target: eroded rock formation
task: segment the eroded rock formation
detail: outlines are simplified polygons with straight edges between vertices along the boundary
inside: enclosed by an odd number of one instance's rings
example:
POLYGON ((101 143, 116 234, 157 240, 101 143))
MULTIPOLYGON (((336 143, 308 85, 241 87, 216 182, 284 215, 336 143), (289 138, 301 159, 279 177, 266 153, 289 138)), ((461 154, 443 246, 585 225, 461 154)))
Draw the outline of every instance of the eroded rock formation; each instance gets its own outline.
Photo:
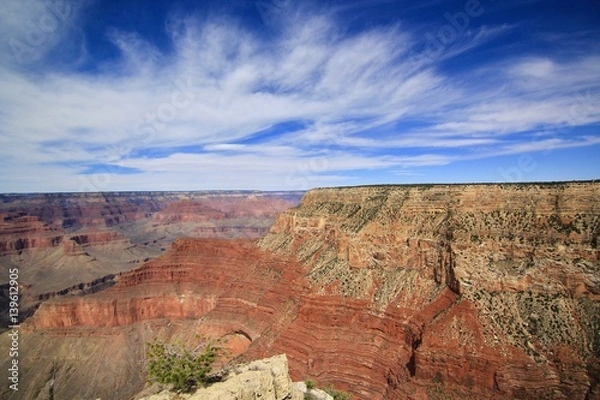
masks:
MULTIPOLYGON (((368 369, 381 369, 371 387, 384 389, 383 398, 418 398, 443 389, 446 397, 475 391, 480 398, 502 396, 526 398, 584 398, 598 395, 597 377, 600 311, 598 292, 600 285, 598 237, 600 233, 600 187, 599 183, 583 182, 564 184, 495 185, 450 185, 324 189, 308 192, 300 206, 281 215, 269 234, 260 241, 261 248, 284 254, 294 254, 311 270, 306 276, 323 297, 337 296, 349 301, 363 300, 363 320, 371 318, 381 320, 389 315, 405 327, 393 331, 409 345, 399 351, 388 332, 379 340, 386 345, 365 346, 357 343, 369 341, 351 335, 342 323, 323 331, 324 337, 339 335, 338 345, 345 342, 357 351, 363 346, 365 353, 354 358, 377 360, 376 367, 363 368, 359 375, 365 376, 368 369), (377 357, 367 352, 387 347, 397 350, 385 350, 386 357, 377 357)), ((320 354, 315 363, 334 365, 334 351, 319 352, 313 340, 298 340, 300 349, 289 353, 292 369, 310 374, 312 369, 305 361, 309 354, 320 354)), ((326 326, 326 317, 319 323, 313 315, 324 315, 326 311, 314 309, 308 330, 299 323, 293 336, 298 338, 302 331, 313 336, 319 325, 326 326)), ((332 369, 327 372, 336 381, 360 392, 359 385, 350 383, 353 372, 332 369)))
MULTIPOLYGON (((194 343, 198 335, 221 339, 228 355, 233 357, 243 353, 259 338, 274 338, 281 327, 288 325, 297 313, 301 292, 308 290, 302 279, 303 267, 293 260, 262 251, 251 242, 239 240, 201 239, 181 239, 176 242, 164 258, 148 262, 142 268, 113 277, 117 283, 100 292, 84 296, 74 293, 52 298, 42 303, 37 313, 23 324, 21 331, 23 342, 23 365, 36 365, 35 370, 22 369, 23 385, 17 398, 46 398, 47 393, 38 389, 46 383, 55 362, 59 372, 52 391, 57 398, 82 398, 91 393, 100 398, 127 398, 139 391, 144 382, 143 357, 145 343, 158 336, 168 340, 182 340, 186 343, 194 343), (89 366, 106 365, 107 361, 115 364, 110 368, 101 368, 100 372, 92 373, 89 366), (104 346, 115 356, 108 358, 104 351, 96 351, 104 346)), ((7 389, 1 396, 12 396, 7 389)))
MULTIPOLYGON (((88 284, 109 275, 116 275, 133 269, 164 252, 176 238, 184 236, 192 237, 257 238, 266 233, 278 213, 299 202, 300 192, 169 192, 24 194, 0 195, 0 273, 0 288, 7 283, 9 269, 19 269, 22 317, 27 317, 38 304, 38 300, 74 292, 73 287, 88 284)), ((5 320, 8 301, 0 289, 0 322, 5 320)), ((4 322, 0 330, 6 329, 4 322)))
MULTIPOLYGON (((167 254, 119 277, 116 284, 103 291, 83 297, 55 298, 43 303, 27 327, 30 340, 46 344, 68 336, 121 335, 126 329, 143 339, 155 332, 164 332, 166 324, 186 325, 193 333, 225 338, 239 359, 257 359, 286 352, 294 381, 311 377, 354 394, 357 399, 597 399, 600 344, 600 251, 597 246, 600 229, 600 186, 596 181, 558 184, 385 186, 312 190, 299 205, 281 214, 268 234, 256 243, 240 240, 178 239, 167 254)), ((67 368, 55 390, 67 393, 68 383, 85 380, 82 372, 67 368)), ((139 366, 123 365, 118 370, 136 377, 139 383, 139 366)), ((87 387, 106 394, 101 383, 92 381, 87 387)), ((144 344, 140 338, 130 351, 139 355, 144 344)), ((27 359, 40 361, 48 356, 32 352, 27 359)), ((95 356, 91 353, 85 362, 93 362, 95 356)))
POLYGON ((40 221, 38 217, 17 213, 0 215, 0 256, 2 256, 30 249, 43 248, 49 248, 61 244, 64 233, 61 229, 53 228, 40 221))
POLYGON ((166 220, 172 222, 179 222, 196 219, 204 221, 235 216, 260 216, 273 218, 281 211, 297 203, 302 193, 295 192, 208 191, 200 192, 127 192, 81 193, 15 194, 0 194, 0 214, 36 217, 46 225, 71 231, 87 227, 112 227, 147 219, 166 220))
POLYGON ((248 241, 212 239, 178 239, 166 257, 148 262, 142 267, 119 276, 116 285, 92 296, 54 299, 41 305, 40 310, 28 324, 33 329, 92 327, 96 328, 122 326, 137 322, 161 318, 186 319, 197 319, 214 310, 225 316, 221 322, 242 330, 251 338, 256 338, 271 322, 270 317, 283 314, 277 301, 286 302, 291 289, 285 286, 297 284, 301 274, 301 267, 292 261, 272 254, 263 252, 248 241), (267 296, 272 297, 272 303, 258 307, 258 303, 267 296), (236 325, 234 318, 244 319, 245 323, 236 325), (248 308, 257 307, 248 315, 248 308))

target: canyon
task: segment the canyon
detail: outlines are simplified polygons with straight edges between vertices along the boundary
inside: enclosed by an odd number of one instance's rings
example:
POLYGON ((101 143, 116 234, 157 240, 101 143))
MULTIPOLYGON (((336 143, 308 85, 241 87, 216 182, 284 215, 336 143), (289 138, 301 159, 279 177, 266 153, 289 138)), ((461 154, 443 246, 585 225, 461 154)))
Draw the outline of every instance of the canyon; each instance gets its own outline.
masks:
POLYGON ((22 316, 26 317, 32 314, 41 301, 72 292, 92 292, 112 284, 115 275, 137 268, 145 262, 165 252, 178 237, 258 238, 266 233, 279 213, 299 202, 303 192, 206 191, 202 192, 151 192, 16 194, 0 194, 0 314, 1 330, 6 329, 6 317, 8 270, 19 269, 20 303, 22 316))
MULTIPOLYGON (((131 399, 144 388, 144 345, 151 340, 180 341, 194 347, 207 338, 219 340, 226 352, 222 362, 247 362, 286 353, 292 381, 310 379, 345 390, 358 399, 600 399, 600 182, 589 181, 561 183, 369 186, 313 189, 305 194, 298 206, 284 194, 276 201, 278 216, 232 234, 233 222, 210 226, 207 221, 231 218, 253 221, 275 209, 258 202, 245 208, 231 199, 209 204, 194 204, 178 201, 163 206, 152 200, 121 214, 90 213, 79 218, 48 212, 2 211, 7 232, 0 248, 7 257, 58 248, 76 256, 96 242, 116 243, 113 249, 152 242, 164 224, 172 227, 169 249, 100 277, 93 284, 71 285, 65 293, 40 297, 35 313, 23 322, 21 330, 21 387, 19 395, 1 387, 2 398, 45 399, 51 391, 56 398, 131 399), (86 224, 100 221, 106 226, 86 234, 86 224), (196 237, 189 237, 190 224, 203 227, 196 237), (25 231, 34 233, 29 241, 15 239, 25 231)), ((0 368, 7 368, 10 359, 2 352, 0 368)), ((1 335, 0 349, 9 346, 8 336, 1 335)))

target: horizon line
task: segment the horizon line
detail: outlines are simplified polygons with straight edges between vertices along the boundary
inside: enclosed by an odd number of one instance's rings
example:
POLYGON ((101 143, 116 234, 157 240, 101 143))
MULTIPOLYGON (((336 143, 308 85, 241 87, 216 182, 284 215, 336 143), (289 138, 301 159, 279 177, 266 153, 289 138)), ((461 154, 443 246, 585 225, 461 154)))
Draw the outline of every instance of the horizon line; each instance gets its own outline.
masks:
POLYGON ((113 194, 118 195, 135 194, 170 193, 193 193, 220 194, 232 193, 249 194, 304 193, 315 190, 330 189, 338 189, 388 187, 453 186, 488 186, 511 185, 550 185, 595 183, 600 182, 600 178, 595 179, 575 180, 522 181, 505 181, 457 182, 448 183, 440 182, 406 183, 382 183, 350 185, 330 186, 318 186, 303 190, 271 190, 249 189, 210 189, 188 190, 126 190, 104 191, 67 191, 45 192, 1 192, 0 196, 13 196, 58 195, 96 195, 113 194))

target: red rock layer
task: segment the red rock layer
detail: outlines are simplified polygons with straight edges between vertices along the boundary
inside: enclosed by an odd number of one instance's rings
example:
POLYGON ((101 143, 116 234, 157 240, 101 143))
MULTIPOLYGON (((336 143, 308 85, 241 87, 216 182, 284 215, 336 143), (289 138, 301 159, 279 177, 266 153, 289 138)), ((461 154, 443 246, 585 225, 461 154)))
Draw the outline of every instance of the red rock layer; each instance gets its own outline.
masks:
POLYGON ((117 284, 102 292, 85 297, 56 299, 42 304, 38 312, 29 322, 30 329, 85 327, 114 327, 157 318, 198 318, 211 312, 227 315, 222 322, 233 323, 236 318, 240 319, 238 328, 248 332, 248 336, 255 337, 267 326, 271 317, 280 312, 276 304, 259 305, 260 301, 271 298, 285 301, 290 292, 285 286, 298 280, 300 275, 299 266, 293 262, 264 253, 248 242, 234 241, 181 239, 175 242, 172 249, 165 258, 147 263, 142 267, 118 277, 117 284))
POLYGON ((64 233, 62 230, 54 229, 46 225, 36 217, 16 214, 0 215, 0 256, 13 253, 19 251, 38 248, 48 248, 58 246, 62 241, 64 233))
POLYGON ((597 239, 600 232, 600 185, 594 182, 572 184, 417 186, 323 189, 310 192, 300 206, 283 213, 258 247, 247 241, 178 240, 167 255, 121 277, 117 284, 100 293, 76 299, 65 298, 44 303, 29 324, 31 329, 47 332, 120 326, 155 318, 198 319, 199 330, 218 335, 238 334, 252 342, 242 357, 256 358, 287 352, 294 379, 316 378, 321 384, 331 384, 354 393, 358 399, 503 399, 514 398, 593 399, 598 397, 597 379, 600 323, 597 239))
MULTIPOLYGON (((262 248, 299 258, 309 270, 308 279, 320 293, 365 300, 366 315, 389 312, 396 305, 413 335, 400 358, 386 351, 393 360, 377 358, 377 363, 387 372, 374 371, 372 376, 358 366, 355 373, 342 369, 320 369, 324 378, 367 397, 377 394, 374 398, 462 398, 468 395, 478 398, 589 398, 597 395, 597 354, 600 349, 600 296, 598 237, 600 233, 600 185, 597 181, 559 184, 393 186, 321 189, 308 192, 300 206, 282 214, 266 237, 259 241, 262 248), (361 376, 360 383, 350 378, 361 376), (447 286, 445 294, 438 289, 447 286)), ((292 351, 289 364, 301 374, 311 373, 305 362, 309 353, 327 353, 331 343, 321 346, 315 345, 318 328, 312 325, 307 331, 296 325, 293 336, 299 339, 301 351, 292 351)), ((376 360, 360 343, 360 339, 340 330, 336 340, 340 353, 352 354, 360 360, 376 360)))
POLYGON ((76 234, 70 236, 69 239, 81 246, 98 245, 102 245, 111 243, 120 240, 128 240, 120 236, 118 232, 107 230, 102 230, 100 231, 95 231, 79 232, 76 234))

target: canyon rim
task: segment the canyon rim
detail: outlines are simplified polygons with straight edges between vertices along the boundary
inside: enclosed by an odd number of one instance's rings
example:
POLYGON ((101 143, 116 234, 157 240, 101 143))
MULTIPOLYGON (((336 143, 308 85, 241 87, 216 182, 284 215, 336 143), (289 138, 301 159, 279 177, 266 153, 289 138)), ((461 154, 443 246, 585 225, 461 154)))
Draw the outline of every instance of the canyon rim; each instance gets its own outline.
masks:
MULTIPOLYGON (((600 301, 600 203, 600 184, 596 181, 551 183, 370 186, 310 189, 298 205, 282 207, 269 230, 254 237, 178 237, 165 252, 156 252, 149 260, 81 285, 40 298, 20 329, 20 392, 2 388, 2 398, 46 399, 50 392, 57 398, 131 399, 145 387, 144 345, 154 338, 193 344, 200 336, 220 339, 229 354, 222 362, 247 362, 286 353, 293 381, 309 379, 347 391, 357 399, 599 399, 600 301)), ((60 247, 68 255, 88 250, 84 243, 127 242, 125 228, 111 234, 70 235, 73 244, 68 249, 41 217, 24 214, 4 222, 31 226, 42 249, 20 248, 20 258, 60 247)), ((223 216, 212 207, 183 203, 143 216, 157 223, 178 224, 223 216)), ((6 331, 1 338, 0 368, 8 369, 10 340, 6 331)))
POLYGON ((0 8, 0 366, 0 399, 14 400, 349 400, 600 400, 600 52, 600 1, 482 0, 202 0, 6 0, 0 8))

